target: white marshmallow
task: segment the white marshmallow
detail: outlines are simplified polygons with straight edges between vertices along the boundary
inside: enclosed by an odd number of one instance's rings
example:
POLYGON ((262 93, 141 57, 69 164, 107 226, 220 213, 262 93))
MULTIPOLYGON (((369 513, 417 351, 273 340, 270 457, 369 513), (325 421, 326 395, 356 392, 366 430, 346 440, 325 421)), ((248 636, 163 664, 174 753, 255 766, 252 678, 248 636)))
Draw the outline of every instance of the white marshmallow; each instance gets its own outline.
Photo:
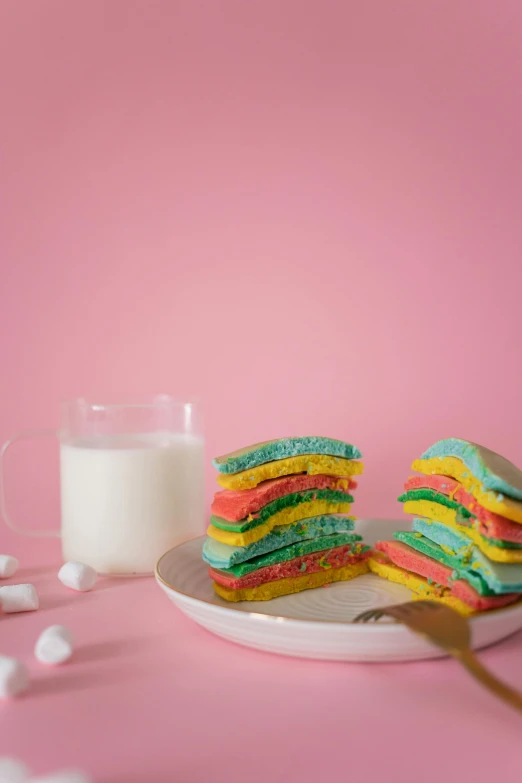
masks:
POLYGON ((34 653, 36 658, 41 662, 47 664, 55 665, 63 663, 71 657, 73 652, 73 635, 69 629, 60 625, 53 625, 43 631, 37 641, 34 653))
POLYGON ((63 565, 58 574, 58 577, 65 586, 78 591, 87 591, 93 588, 97 580, 97 573, 93 568, 80 562, 70 561, 63 565))
POLYGON ((0 554, 0 579, 10 578, 16 571, 19 565, 19 562, 17 558, 13 556, 0 554))
POLYGON ((13 758, 4 757, 0 759, 0 783, 26 783, 29 778, 29 771, 25 764, 13 758))
POLYGON ((48 775, 30 779, 29 783, 92 783, 92 779, 87 775, 80 771, 72 771, 62 771, 53 773, 48 775))
POLYGON ((8 585, 0 587, 0 607, 6 613, 33 611, 39 609, 39 599, 35 587, 31 584, 20 584, 16 585, 8 585))
POLYGON ((13 697, 27 689, 29 681, 28 673, 26 667, 21 662, 14 658, 0 655, 0 699, 5 699, 13 697))

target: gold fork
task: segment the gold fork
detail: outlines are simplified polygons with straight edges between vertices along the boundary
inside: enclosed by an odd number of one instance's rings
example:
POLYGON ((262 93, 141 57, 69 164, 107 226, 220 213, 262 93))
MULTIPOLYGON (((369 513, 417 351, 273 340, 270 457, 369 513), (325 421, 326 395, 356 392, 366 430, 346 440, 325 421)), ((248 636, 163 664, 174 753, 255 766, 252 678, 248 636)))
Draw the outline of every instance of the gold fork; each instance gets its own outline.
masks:
POLYGON ((470 628, 466 619, 456 611, 443 604, 432 601, 423 600, 369 610, 358 615, 353 621, 353 623, 375 621, 385 615, 405 625, 413 631, 427 638, 455 658, 483 685, 514 708, 522 712, 522 694, 500 681, 482 665, 470 648, 470 628))

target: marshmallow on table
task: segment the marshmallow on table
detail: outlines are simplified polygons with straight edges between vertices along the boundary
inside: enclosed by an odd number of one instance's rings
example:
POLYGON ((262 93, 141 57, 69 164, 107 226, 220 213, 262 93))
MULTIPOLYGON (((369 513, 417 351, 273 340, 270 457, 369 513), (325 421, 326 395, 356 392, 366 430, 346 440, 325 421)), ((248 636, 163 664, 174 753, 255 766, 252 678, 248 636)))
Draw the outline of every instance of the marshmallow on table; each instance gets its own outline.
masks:
POLYGON ((36 590, 32 584, 19 584, 0 587, 0 608, 6 613, 33 611, 39 609, 39 600, 36 590))
POLYGON ((0 783, 26 783, 29 778, 29 772, 26 765, 16 759, 5 757, 0 757, 0 783))
POLYGON ((0 579, 10 578, 16 571, 18 567, 19 563, 18 559, 13 556, 2 554, 0 554, 0 579))
POLYGON ((73 635, 69 629, 60 625, 53 625, 43 631, 37 641, 35 648, 35 656, 42 663, 54 665, 63 663, 71 657, 73 652, 73 635))
POLYGON ((27 689, 29 681, 28 673, 26 667, 21 662, 14 658, 0 655, 0 699, 5 699, 13 697, 27 689))
POLYGON ((92 783, 92 779, 87 775, 80 771, 72 771, 62 771, 43 776, 32 778, 30 779, 29 783, 92 783))
POLYGON ((88 591, 94 586, 97 580, 97 572, 91 567, 82 563, 74 561, 70 561, 63 565, 57 576, 64 585, 78 591, 88 591))

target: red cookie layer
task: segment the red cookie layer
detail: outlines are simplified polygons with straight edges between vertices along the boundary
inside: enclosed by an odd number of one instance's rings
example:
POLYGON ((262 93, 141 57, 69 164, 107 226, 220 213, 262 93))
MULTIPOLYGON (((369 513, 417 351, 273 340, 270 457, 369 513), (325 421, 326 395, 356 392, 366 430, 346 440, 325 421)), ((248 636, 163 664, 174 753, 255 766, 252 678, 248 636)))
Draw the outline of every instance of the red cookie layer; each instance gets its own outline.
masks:
POLYGON ((440 585, 450 588, 451 594, 462 601, 475 610, 480 611, 501 607, 512 603, 520 597, 518 594, 510 594, 494 596, 482 596, 467 582, 461 579, 455 581, 451 578, 453 572, 451 568, 415 550, 400 541, 379 541, 374 548, 385 554, 391 562, 403 569, 420 575, 440 585))
POLYGON ((344 566, 364 561, 370 556, 370 550, 356 555, 351 551, 352 545, 345 545, 329 550, 325 550, 309 554, 284 562, 264 567, 239 578, 210 568, 209 571, 210 577, 221 585, 234 589, 258 586, 262 584, 283 578, 300 576, 304 574, 310 574, 330 568, 340 568, 344 566))
POLYGON ((267 504, 285 495, 309 489, 335 489, 348 493, 357 487, 357 483, 352 479, 343 479, 349 484, 345 490, 339 485, 340 477, 336 476, 297 474, 270 480, 263 482, 253 489, 245 490, 223 490, 216 493, 211 508, 211 513, 232 522, 236 522, 256 513, 267 504))
POLYGON ((404 486, 406 491, 425 488, 434 490, 454 499, 476 516, 479 523, 479 532, 486 537, 522 544, 522 524, 516 523, 490 511, 481 506, 473 496, 467 492, 459 482, 451 478, 437 475, 411 476, 404 486))

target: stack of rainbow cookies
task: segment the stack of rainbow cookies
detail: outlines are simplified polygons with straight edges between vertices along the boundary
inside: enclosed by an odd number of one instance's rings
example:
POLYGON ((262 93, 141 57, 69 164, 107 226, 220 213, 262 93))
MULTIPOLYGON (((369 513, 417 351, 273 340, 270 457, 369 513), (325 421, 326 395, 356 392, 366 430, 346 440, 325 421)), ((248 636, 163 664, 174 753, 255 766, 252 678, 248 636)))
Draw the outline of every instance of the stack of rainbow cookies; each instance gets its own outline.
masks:
POLYGON ((503 457, 481 446, 464 440, 452 438, 436 442, 411 467, 420 474, 409 478, 399 499, 406 513, 414 515, 412 532, 396 532, 392 541, 378 542, 369 562, 372 571, 392 581, 404 584, 414 592, 415 597, 441 601, 466 614, 499 608, 517 601, 522 595, 522 471, 503 457))
POLYGON ((222 490, 216 493, 211 509, 211 517, 202 557, 208 564, 216 593, 225 600, 234 602, 264 600, 353 578, 368 571, 370 550, 354 532, 354 519, 348 515, 353 499, 351 493, 357 486, 353 478, 364 471, 359 450, 348 443, 324 437, 293 437, 259 443, 213 460, 222 490))

